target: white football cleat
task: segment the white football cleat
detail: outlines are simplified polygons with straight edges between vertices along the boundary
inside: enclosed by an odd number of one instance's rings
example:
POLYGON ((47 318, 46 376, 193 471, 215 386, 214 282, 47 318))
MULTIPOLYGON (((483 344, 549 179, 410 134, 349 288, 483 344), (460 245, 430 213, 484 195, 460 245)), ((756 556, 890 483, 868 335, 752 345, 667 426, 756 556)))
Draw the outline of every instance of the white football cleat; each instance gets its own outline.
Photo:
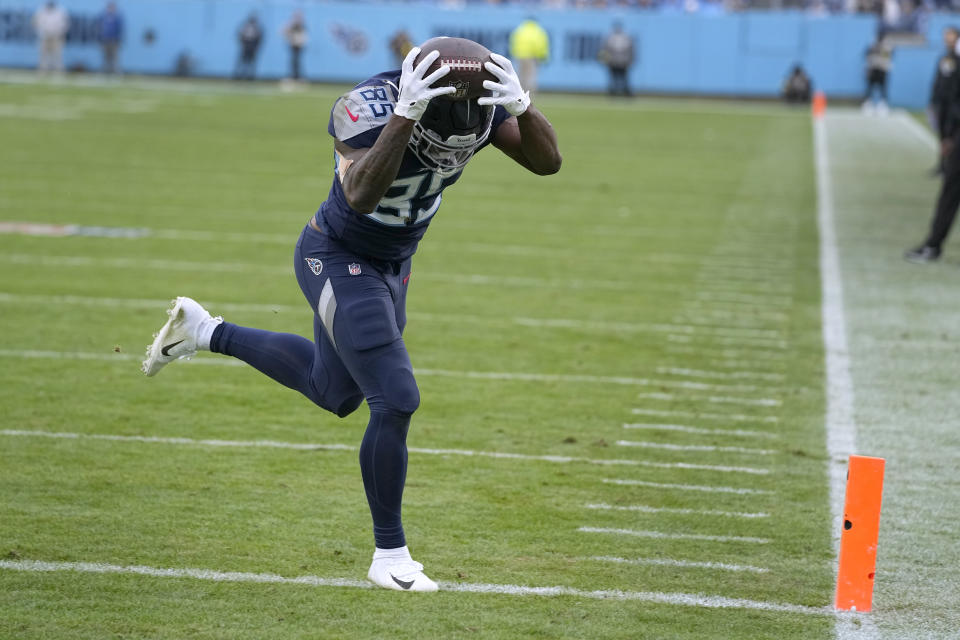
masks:
POLYGON ((423 573, 423 565, 410 559, 398 558, 380 558, 373 561, 368 572, 368 579, 376 585, 389 589, 405 591, 434 592, 438 590, 437 584, 423 573))
POLYGON ((198 345, 198 335, 202 326, 209 322, 222 323, 222 317, 213 318, 199 303, 188 297, 178 297, 173 302, 172 308, 168 311, 169 319, 157 333, 153 342, 147 349, 146 358, 142 364, 142 372, 148 376, 154 376, 168 363, 181 358, 188 359, 195 355, 199 349, 208 349, 209 345, 198 345))

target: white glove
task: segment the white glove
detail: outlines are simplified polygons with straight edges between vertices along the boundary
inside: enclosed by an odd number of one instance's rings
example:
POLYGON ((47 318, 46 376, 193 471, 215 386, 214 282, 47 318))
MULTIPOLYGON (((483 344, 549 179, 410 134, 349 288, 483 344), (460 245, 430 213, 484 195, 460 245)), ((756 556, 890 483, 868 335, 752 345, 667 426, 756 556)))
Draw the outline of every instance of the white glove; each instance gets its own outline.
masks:
POLYGON ((432 84, 449 73, 451 67, 443 65, 428 76, 424 77, 425 70, 440 56, 439 52, 435 50, 426 55, 422 61, 414 69, 413 62, 421 50, 419 47, 413 47, 402 63, 402 73, 399 83, 399 96, 394 110, 395 114, 414 121, 419 121, 426 109, 431 99, 438 96, 454 93, 457 88, 450 86, 431 88, 432 84))
POLYGON ((510 115, 518 116, 525 112, 531 103, 529 92, 523 91, 519 78, 509 59, 497 53, 491 53, 492 62, 485 63, 485 68, 499 79, 499 83, 488 80, 483 81, 483 88, 493 91, 493 96, 479 98, 478 103, 482 105, 502 105, 510 115))

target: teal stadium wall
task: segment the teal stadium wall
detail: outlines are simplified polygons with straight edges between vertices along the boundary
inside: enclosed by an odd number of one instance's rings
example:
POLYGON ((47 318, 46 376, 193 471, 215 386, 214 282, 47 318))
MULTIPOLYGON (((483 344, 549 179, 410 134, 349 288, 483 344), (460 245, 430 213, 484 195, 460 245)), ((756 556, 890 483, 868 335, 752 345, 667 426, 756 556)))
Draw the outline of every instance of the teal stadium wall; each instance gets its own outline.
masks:
MULTIPOLYGON (((775 96, 788 69, 797 61, 809 70, 817 87, 834 97, 856 98, 864 91, 863 53, 876 32, 876 19, 861 15, 812 16, 799 12, 752 12, 718 15, 612 10, 541 10, 535 14, 552 36, 552 57, 540 74, 541 87, 549 90, 602 91, 607 83, 605 69, 594 60, 598 45, 615 20, 621 20, 638 41, 638 63, 631 72, 633 86, 644 92, 766 97, 775 96)), ((478 39, 492 49, 504 52, 510 30, 532 10, 522 7, 477 5, 455 10, 429 3, 319 2, 310 4, 236 0, 139 0, 120 4, 128 28, 120 61, 127 72, 154 74, 172 73, 177 56, 185 51, 194 61, 194 73, 206 76, 230 76, 237 58, 236 28, 254 10, 265 26, 266 36, 258 64, 259 77, 282 77, 287 67, 287 53, 280 31, 294 8, 303 9, 311 36, 303 62, 308 79, 323 81, 353 82, 396 65, 386 43, 398 28, 406 29, 417 42, 441 33, 478 39), (148 30, 156 35, 151 43, 144 36, 148 30)), ((891 84, 891 103, 902 106, 923 107, 939 50, 939 31, 951 18, 937 15, 928 20, 928 46, 896 49, 891 84)), ((38 54, 28 22, 37 4, 0 0, 0 67, 32 67, 38 54)), ((66 0, 73 23, 65 55, 66 65, 99 69, 100 55, 95 39, 95 17, 105 3, 101 0, 66 0)))

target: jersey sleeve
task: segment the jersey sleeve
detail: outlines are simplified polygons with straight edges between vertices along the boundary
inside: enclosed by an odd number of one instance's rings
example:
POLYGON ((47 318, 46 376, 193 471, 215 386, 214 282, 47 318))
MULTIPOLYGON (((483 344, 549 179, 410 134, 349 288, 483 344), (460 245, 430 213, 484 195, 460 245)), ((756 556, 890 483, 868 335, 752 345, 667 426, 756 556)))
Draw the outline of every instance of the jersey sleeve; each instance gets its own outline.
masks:
POLYGON ((510 115, 503 106, 496 106, 495 109, 491 129, 491 138, 492 138, 499 126, 510 117, 510 115))
POLYGON ((331 111, 328 130, 331 136, 353 148, 371 148, 393 112, 396 99, 394 89, 388 82, 374 82, 367 84, 362 84, 340 97, 335 103, 331 111))

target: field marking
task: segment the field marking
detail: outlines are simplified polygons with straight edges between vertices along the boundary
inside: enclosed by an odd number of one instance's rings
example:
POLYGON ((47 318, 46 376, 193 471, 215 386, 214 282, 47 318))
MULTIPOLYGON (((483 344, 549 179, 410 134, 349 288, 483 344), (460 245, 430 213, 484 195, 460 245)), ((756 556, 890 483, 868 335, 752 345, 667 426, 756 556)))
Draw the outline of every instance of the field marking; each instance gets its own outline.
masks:
POLYGON ((777 423, 781 420, 778 416, 753 416, 742 414, 732 414, 710 413, 693 412, 678 410, 666 410, 643 408, 633 408, 630 412, 634 415, 643 415, 663 417, 677 417, 684 418, 718 420, 736 422, 754 422, 777 423))
MULTIPOLYGON (((835 557, 839 552, 839 542, 843 516, 847 458, 856 451, 856 427, 854 409, 854 390, 850 367, 850 355, 847 336, 842 276, 836 231, 833 188, 825 117, 818 117, 813 122, 816 183, 817 187, 817 215, 820 243, 820 270, 821 274, 823 342, 825 356, 826 434, 828 457, 828 474, 832 524, 831 536, 835 557)), ((837 616, 835 630, 837 639, 852 637, 870 640, 880 637, 872 617, 862 617, 860 626, 853 625, 848 618, 837 616)), ((833 573, 836 581, 836 564, 833 573)))
MULTIPOLYGON (((676 592, 642 592, 611 590, 585 590, 563 586, 537 587, 520 585, 477 583, 462 583, 439 581, 440 590, 450 592, 520 596, 560 597, 564 596, 616 601, 638 601, 665 605, 731 609, 743 609, 807 615, 831 615, 831 611, 825 607, 818 607, 676 592)), ((326 578, 310 575, 286 577, 271 573, 231 572, 191 568, 163 568, 138 565, 122 565, 88 562, 48 562, 32 560, 0 560, 0 569, 6 570, 37 573, 66 572, 101 574, 116 574, 139 575, 158 578, 184 578, 210 581, 273 584, 289 584, 316 587, 332 587, 370 589, 375 587, 368 582, 345 578, 326 578)))
MULTIPOLYGON (((661 380, 623 376, 599 376, 583 374, 556 374, 484 371, 462 371, 426 368, 414 368, 414 374, 419 376, 502 381, 577 383, 606 384, 611 385, 671 387, 704 390, 752 390, 757 388, 747 385, 716 385, 678 381, 661 380)), ((69 352, 46 350, 24 350, 0 349, 0 357, 31 359, 92 360, 127 362, 142 360, 142 356, 127 353, 69 352)), ((202 356, 186 361, 192 364, 198 364, 216 366, 246 366, 245 362, 229 357, 202 356)))
MULTIPOLYGON (((55 432, 35 430, 2 429, 0 436, 11 437, 34 437, 58 439, 80 439, 177 445, 239 448, 262 448, 310 450, 357 451, 357 446, 335 443, 297 443, 267 440, 230 440, 110 434, 89 434, 74 432, 55 432)), ((430 455, 446 455, 560 463, 582 463, 609 466, 624 465, 668 469, 683 469, 759 475, 768 475, 770 470, 748 467, 737 467, 721 465, 708 465, 679 462, 663 462, 629 459, 595 459, 571 456, 525 454, 508 452, 439 448, 407 447, 410 453, 430 455)))
MULTIPOLYGON (((780 339, 762 338, 749 338, 737 336, 720 336, 712 338, 712 342, 721 345, 758 345, 753 349, 760 350, 785 350, 789 349, 789 341, 780 339)), ((695 338, 702 337, 694 335, 668 334, 667 339, 671 341, 687 344, 693 342, 695 338)), ((705 330, 702 334, 708 334, 705 330)))
POLYGON ((636 397, 643 399, 674 401, 682 400, 690 402, 705 402, 715 404, 730 404, 765 407, 778 407, 782 405, 782 401, 774 398, 749 398, 725 396, 705 396, 699 397, 683 396, 679 396, 675 394, 656 392, 640 393, 636 397))
POLYGON ((671 513, 683 515, 714 516, 741 518, 751 519, 768 518, 770 514, 762 512, 734 512, 715 510, 705 510, 686 508, 656 507, 645 505, 611 505, 604 503, 593 503, 585 505, 587 509, 598 510, 606 510, 636 512, 647 513, 671 513))
POLYGON ((654 369, 656 373, 664 375, 672 375, 695 378, 699 377, 711 379, 756 379, 773 382, 784 382, 786 375, 778 373, 747 371, 725 371, 707 370, 676 367, 659 366, 654 369))
POLYGON ((660 531, 582 526, 577 529, 579 532, 621 535, 654 539, 685 540, 694 540, 712 542, 738 542, 754 544, 767 544, 772 541, 767 538, 744 536, 735 536, 700 534, 669 533, 660 531))
POLYGON ((707 485, 696 485, 669 483, 662 483, 638 480, 618 479, 603 479, 602 482, 606 484, 612 484, 624 486, 639 486, 662 489, 669 489, 685 491, 693 491, 711 493, 723 493, 745 495, 775 495, 774 491, 759 489, 721 486, 707 485))
POLYGON ((658 443, 642 441, 636 441, 618 440, 615 444, 619 446, 676 451, 736 453, 740 454, 760 456, 767 456, 777 454, 776 450, 759 449, 731 446, 701 445, 682 445, 671 443, 658 443))
MULTIPOLYGON (((170 270, 199 272, 250 273, 291 276, 293 271, 292 265, 283 267, 246 263, 218 261, 200 262, 143 258, 108 258, 80 256, 22 254, 10 253, 0 255, 0 261, 12 264, 60 268, 71 267, 108 267, 122 269, 170 270)), ((635 280, 619 280, 601 279, 593 280, 571 279, 551 279, 520 276, 499 276, 482 274, 418 273, 417 279, 460 284, 546 288, 627 291, 673 291, 676 287, 638 287, 635 280)))
MULTIPOLYGON (((468 322, 487 325, 502 323, 527 327, 559 329, 591 330, 617 332, 673 332, 708 335, 739 335, 741 328, 707 327, 685 324, 655 323, 639 323, 569 319, 561 318, 493 317, 464 314, 441 314, 411 311, 407 313, 410 319, 459 323, 468 322)), ((10 292, 0 292, 0 303, 73 305, 98 307, 102 306, 124 308, 167 308, 171 302, 167 299, 149 299, 64 295, 23 294, 10 292)), ((216 302, 200 301, 214 312, 226 311, 268 313, 289 312, 306 312, 310 308, 305 304, 299 305, 216 302)))
POLYGON ((608 556, 592 556, 591 560, 623 564, 646 566, 657 566, 683 568, 692 568, 716 570, 739 572, 767 573, 770 569, 746 565, 740 565, 715 562, 690 561, 665 558, 624 558, 608 556))
POLYGON ((750 430, 732 429, 715 429, 696 427, 685 425, 658 423, 625 423, 622 428, 629 429, 664 431, 668 431, 717 436, 721 436, 773 438, 779 438, 779 434, 768 432, 750 430))
POLYGON ((751 365, 758 364, 778 364, 786 358, 786 354, 781 351, 773 351, 745 348, 727 348, 717 349, 700 346, 690 346, 686 344, 679 344, 674 341, 666 344, 666 348, 672 352, 711 357, 720 357, 730 359, 740 358, 743 363, 751 365))
POLYGON ((904 125, 907 130, 918 140, 923 144, 932 150, 939 151, 940 147, 936 138, 932 132, 917 121, 905 111, 901 109, 896 109, 894 115, 894 120, 904 125))
POLYGON ((733 292, 724 292, 696 291, 694 298, 703 301, 708 301, 729 302, 762 306, 790 306, 794 303, 792 296, 783 296, 740 294, 733 292))

